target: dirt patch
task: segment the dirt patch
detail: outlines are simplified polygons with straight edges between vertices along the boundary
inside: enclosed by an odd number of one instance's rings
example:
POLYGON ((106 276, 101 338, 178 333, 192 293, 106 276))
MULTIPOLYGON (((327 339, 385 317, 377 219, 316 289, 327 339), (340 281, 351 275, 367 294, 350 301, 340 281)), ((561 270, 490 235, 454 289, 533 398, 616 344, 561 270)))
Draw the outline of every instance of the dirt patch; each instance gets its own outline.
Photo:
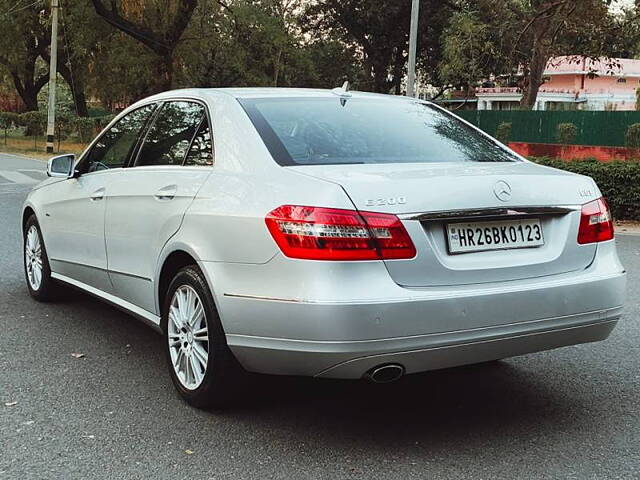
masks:
POLYGON ((0 136, 0 149, 5 152, 10 153, 17 153, 35 158, 45 159, 57 154, 69 153, 80 154, 85 148, 87 144, 76 142, 62 141, 59 146, 57 140, 54 143, 54 154, 46 153, 46 143, 44 137, 38 137, 35 139, 32 137, 20 137, 10 136, 7 138, 0 136))
POLYGON ((615 232, 622 234, 635 234, 640 235, 640 222, 630 221, 615 221, 615 232))

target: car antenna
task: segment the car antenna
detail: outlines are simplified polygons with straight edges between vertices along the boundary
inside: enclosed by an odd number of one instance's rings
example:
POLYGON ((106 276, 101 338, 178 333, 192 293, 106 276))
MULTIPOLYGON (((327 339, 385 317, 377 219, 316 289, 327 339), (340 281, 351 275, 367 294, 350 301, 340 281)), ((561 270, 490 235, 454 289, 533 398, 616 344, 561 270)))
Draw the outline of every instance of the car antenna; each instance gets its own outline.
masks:
POLYGON ((337 87, 331 90, 332 93, 340 97, 341 106, 345 106, 346 102, 352 95, 350 92, 350 86, 348 81, 345 81, 341 87, 337 87))

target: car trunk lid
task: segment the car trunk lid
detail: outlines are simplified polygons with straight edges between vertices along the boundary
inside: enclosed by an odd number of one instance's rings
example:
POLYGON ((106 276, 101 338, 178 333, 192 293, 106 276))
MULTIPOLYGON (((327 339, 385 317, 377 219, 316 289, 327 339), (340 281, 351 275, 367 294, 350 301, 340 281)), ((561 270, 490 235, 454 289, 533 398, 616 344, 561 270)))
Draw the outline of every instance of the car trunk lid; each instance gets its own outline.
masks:
POLYGON ((288 168, 341 185, 358 210, 397 214, 401 218, 416 247, 417 255, 411 260, 385 260, 389 273, 398 284, 409 287, 420 287, 471 284, 513 280, 565 273, 586 268, 593 260, 596 250, 595 244, 579 245, 577 239, 581 205, 601 196, 591 179, 526 162, 508 163, 476 163, 390 164, 301 166, 288 168), (539 220, 544 243, 540 246, 505 250, 491 249, 461 253, 451 252, 446 225, 455 223, 500 222, 523 218, 539 220))

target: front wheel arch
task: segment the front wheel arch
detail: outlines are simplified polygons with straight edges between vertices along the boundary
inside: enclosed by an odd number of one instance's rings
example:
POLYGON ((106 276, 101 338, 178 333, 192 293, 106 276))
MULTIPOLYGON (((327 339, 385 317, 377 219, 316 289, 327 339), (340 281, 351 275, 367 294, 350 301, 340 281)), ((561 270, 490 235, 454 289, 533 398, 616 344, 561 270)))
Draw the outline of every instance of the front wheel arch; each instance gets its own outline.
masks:
POLYGON ((26 227, 27 223, 31 216, 32 216, 36 217, 36 221, 37 221, 37 216, 33 208, 29 206, 27 206, 24 210, 22 216, 22 231, 24 236, 26 229, 26 227))

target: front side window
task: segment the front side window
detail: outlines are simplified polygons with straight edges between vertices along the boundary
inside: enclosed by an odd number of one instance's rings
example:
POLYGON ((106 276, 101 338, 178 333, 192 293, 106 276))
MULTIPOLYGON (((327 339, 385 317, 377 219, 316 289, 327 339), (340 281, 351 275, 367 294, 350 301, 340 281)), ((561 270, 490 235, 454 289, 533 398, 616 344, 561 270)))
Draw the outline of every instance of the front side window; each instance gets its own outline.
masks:
POLYGON ((120 168, 125 166, 135 146, 139 134, 155 108, 155 104, 151 104, 135 110, 127 114, 119 120, 100 137, 83 160, 79 166, 80 173, 85 173, 115 168, 120 168))
POLYGON ((147 135, 141 148, 135 166, 156 165, 182 165, 184 161, 195 134, 203 119, 206 119, 205 107, 198 103, 185 101, 170 101, 163 104, 154 121, 147 135))
POLYGON ((277 163, 283 166, 341 164, 463 162, 510 162, 519 160, 516 155, 504 150, 496 143, 454 116, 432 105, 416 101, 400 100, 396 98, 341 98, 333 97, 299 98, 255 98, 239 100, 277 163))

